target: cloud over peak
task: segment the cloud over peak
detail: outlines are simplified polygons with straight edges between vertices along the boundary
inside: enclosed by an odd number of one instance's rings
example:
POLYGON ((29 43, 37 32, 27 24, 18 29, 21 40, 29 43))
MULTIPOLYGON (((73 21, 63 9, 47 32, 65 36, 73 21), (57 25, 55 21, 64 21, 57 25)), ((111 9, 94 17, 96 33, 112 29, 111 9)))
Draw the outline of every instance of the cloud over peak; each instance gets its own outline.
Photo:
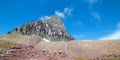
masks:
POLYGON ((43 16, 39 18, 42 20, 49 19, 50 19, 50 16, 43 16))
MULTIPOLYGON (((62 18, 66 18, 64 17, 72 15, 72 11, 75 9, 67 7, 62 10, 64 11, 55 10, 54 15, 56 15, 62 18)), ((38 19, 44 20, 47 19, 50 19, 50 16, 43 16, 38 19)))
POLYGON ((64 12, 69 15, 71 15, 73 10, 75 9, 66 7, 65 9, 64 7, 64 12))
POLYGON ((65 14, 63 13, 65 12, 55 11, 55 15, 59 16, 60 17, 64 18, 65 14))
POLYGON ((57 10, 55 11, 55 15, 60 16, 58 17, 64 18, 69 15, 72 15, 72 11, 75 9, 67 7, 65 8, 64 8, 62 12, 61 12, 57 10))

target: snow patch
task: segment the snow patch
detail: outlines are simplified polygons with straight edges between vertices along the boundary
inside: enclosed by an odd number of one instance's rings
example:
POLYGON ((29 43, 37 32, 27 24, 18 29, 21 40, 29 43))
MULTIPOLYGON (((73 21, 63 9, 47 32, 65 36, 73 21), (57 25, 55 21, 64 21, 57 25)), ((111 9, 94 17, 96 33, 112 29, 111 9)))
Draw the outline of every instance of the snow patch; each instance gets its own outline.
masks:
POLYGON ((50 42, 50 41, 44 38, 43 39, 44 41, 49 42, 50 42))

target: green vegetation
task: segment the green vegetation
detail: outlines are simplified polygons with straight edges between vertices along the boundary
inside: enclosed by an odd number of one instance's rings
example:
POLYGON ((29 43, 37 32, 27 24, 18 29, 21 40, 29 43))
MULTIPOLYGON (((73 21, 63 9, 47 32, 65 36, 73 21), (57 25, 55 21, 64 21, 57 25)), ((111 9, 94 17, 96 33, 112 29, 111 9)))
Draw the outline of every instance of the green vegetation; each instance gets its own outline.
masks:
POLYGON ((87 60, 79 57, 74 60, 87 60))
POLYGON ((108 58, 104 58, 103 60, 120 60, 120 57, 115 57, 117 58, 110 58, 112 59, 108 58))
MULTIPOLYGON (((102 60, 120 60, 120 57, 115 57, 117 58, 105 58, 102 60)), ((74 59, 77 60, 89 60, 87 59, 86 59, 78 57, 79 58, 74 59)))
POLYGON ((17 44, 15 42, 9 41, 0 40, 0 48, 7 48, 11 46, 15 46, 17 44))
POLYGON ((110 60, 106 58, 105 58, 102 60, 110 60))
POLYGON ((115 60, 120 60, 120 57, 116 57, 118 58, 112 59, 115 60))

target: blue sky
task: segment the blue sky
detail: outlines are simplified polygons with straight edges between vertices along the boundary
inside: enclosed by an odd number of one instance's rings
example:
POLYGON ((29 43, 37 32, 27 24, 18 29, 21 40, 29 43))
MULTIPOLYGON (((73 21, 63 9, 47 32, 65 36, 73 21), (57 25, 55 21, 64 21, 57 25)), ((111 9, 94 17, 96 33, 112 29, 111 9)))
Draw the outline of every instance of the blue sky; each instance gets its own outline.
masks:
POLYGON ((113 39, 120 39, 120 1, 118 0, 0 0, 0 34, 5 34, 9 31, 10 31, 15 28, 23 24, 25 24, 31 21, 42 19, 47 19, 52 15, 56 15, 60 17, 64 23, 69 33, 72 34, 73 37, 78 40, 99 40, 108 39, 106 40, 113 39))

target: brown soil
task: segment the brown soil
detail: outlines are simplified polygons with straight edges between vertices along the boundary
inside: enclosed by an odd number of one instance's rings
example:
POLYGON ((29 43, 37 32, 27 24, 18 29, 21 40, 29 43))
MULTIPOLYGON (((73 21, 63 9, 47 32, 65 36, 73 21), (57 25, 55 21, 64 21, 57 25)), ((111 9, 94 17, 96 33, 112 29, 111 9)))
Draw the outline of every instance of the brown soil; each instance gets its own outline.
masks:
MULTIPOLYGON (((0 53, 0 60, 80 60, 82 57, 82 60, 100 60, 105 59, 107 58, 108 60, 112 59, 113 60, 113 58, 119 58, 115 60, 120 60, 120 40, 94 40, 78 41, 62 42, 63 41, 55 42, 46 42, 37 37, 35 39, 34 37, 36 36, 28 36, 14 35, 14 34, 12 35, 0 36, 0 40, 11 41, 16 42, 14 43, 19 43, 20 45, 15 46, 11 47, 7 50, 8 52, 6 53, 0 53), (10 53, 7 53, 9 52, 10 50, 10 53)), ((1 46, 0 49, 1 51, 1 46)))

